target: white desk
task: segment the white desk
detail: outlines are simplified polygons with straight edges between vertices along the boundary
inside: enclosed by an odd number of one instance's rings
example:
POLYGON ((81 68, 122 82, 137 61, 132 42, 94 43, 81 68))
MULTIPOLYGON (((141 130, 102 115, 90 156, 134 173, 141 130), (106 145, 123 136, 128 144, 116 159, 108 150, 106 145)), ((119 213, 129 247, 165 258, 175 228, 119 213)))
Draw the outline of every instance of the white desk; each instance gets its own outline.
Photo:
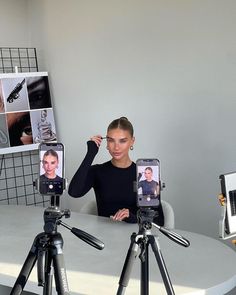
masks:
MULTIPOLYGON (((62 235, 64 242, 63 251, 71 294, 90 295, 100 294, 109 295, 116 294, 118 283, 130 242, 130 237, 133 232, 138 232, 138 226, 134 224, 127 224, 123 222, 114 222, 105 218, 72 212, 70 219, 61 218, 63 222, 85 231, 101 240, 105 243, 105 248, 100 251, 83 242, 62 226, 58 226, 58 230, 62 235)), ((214 239, 202 235, 175 230, 189 240, 191 244, 189 248, 182 247, 169 239, 153 227, 152 234, 158 234, 160 247, 176 294, 195 295, 222 295, 229 291, 236 286, 236 254, 233 249, 214 239)), ((36 235, 43 231, 43 213, 46 208, 36 207, 6 206, 1 205, 0 210, 0 230, 1 234, 0 253, 0 284, 13 286, 24 262, 36 235)), ((150 294, 167 294, 153 252, 149 246, 150 282, 150 294)), ((132 270, 130 280, 125 295, 140 295, 140 261, 137 257, 132 270)), ((24 289, 42 295, 42 288, 37 286, 37 275, 35 267, 24 289)))

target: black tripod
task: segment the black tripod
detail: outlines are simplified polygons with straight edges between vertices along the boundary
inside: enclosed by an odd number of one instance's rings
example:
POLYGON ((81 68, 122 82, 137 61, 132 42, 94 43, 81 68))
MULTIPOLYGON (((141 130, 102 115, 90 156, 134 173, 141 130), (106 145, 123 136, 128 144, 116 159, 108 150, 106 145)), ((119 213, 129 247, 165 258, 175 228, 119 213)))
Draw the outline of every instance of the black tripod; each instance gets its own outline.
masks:
POLYGON ((64 210, 59 210, 59 196, 51 196, 51 206, 44 211, 44 232, 38 234, 35 238, 33 244, 23 265, 19 275, 11 291, 10 295, 17 295, 21 294, 32 270, 37 260, 38 260, 37 267, 38 285, 43 287, 43 295, 52 295, 52 287, 53 269, 54 273, 56 290, 59 295, 69 295, 69 291, 64 260, 62 248, 63 248, 63 239, 60 233, 57 232, 57 225, 61 225, 65 227, 82 240, 101 251, 104 247, 104 243, 94 237, 83 231, 76 228, 72 228, 61 221, 61 217, 70 218, 70 212, 68 209, 64 210))
POLYGON ((149 208, 145 208, 138 211, 138 216, 139 230, 138 234, 134 233, 131 236, 131 241, 122 271, 121 276, 119 282, 119 287, 116 295, 121 295, 125 293, 125 289, 128 285, 133 264, 136 257, 140 247, 140 253, 139 257, 141 261, 141 269, 140 292, 141 295, 149 295, 149 264, 148 247, 150 243, 156 259, 158 264, 161 275, 168 295, 175 295, 174 290, 169 277, 168 273, 158 242, 157 237, 153 236, 151 232, 152 225, 156 226, 161 232, 174 241, 178 243, 183 246, 187 247, 190 245, 189 241, 184 238, 178 234, 157 225, 153 223, 153 219, 157 212, 149 208))

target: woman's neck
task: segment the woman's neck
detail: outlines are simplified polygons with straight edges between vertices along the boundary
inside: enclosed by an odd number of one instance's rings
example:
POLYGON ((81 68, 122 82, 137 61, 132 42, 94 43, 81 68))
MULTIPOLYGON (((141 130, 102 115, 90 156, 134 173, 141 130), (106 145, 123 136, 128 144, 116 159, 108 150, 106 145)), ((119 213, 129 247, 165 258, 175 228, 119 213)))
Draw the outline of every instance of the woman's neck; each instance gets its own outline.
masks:
POLYGON ((56 176, 56 174, 51 175, 53 174, 48 175, 46 172, 45 176, 49 179, 54 179, 56 176))
POLYGON ((131 159, 130 158, 119 160, 115 160, 113 157, 111 161, 114 166, 120 168, 125 168, 129 167, 132 163, 131 159))

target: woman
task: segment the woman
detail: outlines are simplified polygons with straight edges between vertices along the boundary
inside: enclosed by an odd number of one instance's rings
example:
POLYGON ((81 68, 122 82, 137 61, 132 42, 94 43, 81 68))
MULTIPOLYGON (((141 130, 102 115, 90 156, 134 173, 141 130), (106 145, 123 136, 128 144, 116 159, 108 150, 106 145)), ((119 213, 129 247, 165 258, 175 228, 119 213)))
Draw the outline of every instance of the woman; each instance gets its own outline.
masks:
POLYGON ((60 178, 56 173, 56 169, 58 169, 59 161, 58 155, 57 152, 52 149, 50 149, 44 153, 42 161, 42 168, 44 169, 45 173, 40 176, 40 178, 43 182, 43 180, 47 180, 49 179, 57 181, 61 180, 61 176, 60 178))
MULTIPOLYGON (((136 180, 136 164, 130 159, 129 150, 132 150, 135 141, 133 127, 127 118, 122 117, 111 122, 107 129, 107 134, 105 138, 100 135, 95 135, 87 142, 88 150, 86 155, 78 170, 73 177, 70 183, 68 192, 73 197, 82 197, 92 188, 94 189, 96 197, 98 213, 99 216, 111 217, 113 220, 124 221, 136 224, 137 220, 136 214, 138 209, 136 203, 136 192, 134 192, 134 183, 136 180), (91 165, 99 149, 104 138, 107 142, 107 148, 111 156, 111 160, 102 164, 91 165)), ((161 206, 158 221, 158 225, 163 225, 163 214, 161 206)))

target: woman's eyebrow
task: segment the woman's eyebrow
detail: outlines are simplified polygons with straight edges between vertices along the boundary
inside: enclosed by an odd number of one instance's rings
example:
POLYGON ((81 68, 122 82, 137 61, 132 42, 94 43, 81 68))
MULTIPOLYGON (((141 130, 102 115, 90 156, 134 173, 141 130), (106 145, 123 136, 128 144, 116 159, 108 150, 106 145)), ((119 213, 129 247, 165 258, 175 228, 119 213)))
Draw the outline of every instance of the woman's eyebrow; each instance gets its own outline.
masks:
MULTIPOLYGON (((125 137, 124 138, 120 138, 117 140, 127 140, 129 138, 125 137)), ((114 140, 116 139, 108 136, 105 138, 109 139, 114 140)))

